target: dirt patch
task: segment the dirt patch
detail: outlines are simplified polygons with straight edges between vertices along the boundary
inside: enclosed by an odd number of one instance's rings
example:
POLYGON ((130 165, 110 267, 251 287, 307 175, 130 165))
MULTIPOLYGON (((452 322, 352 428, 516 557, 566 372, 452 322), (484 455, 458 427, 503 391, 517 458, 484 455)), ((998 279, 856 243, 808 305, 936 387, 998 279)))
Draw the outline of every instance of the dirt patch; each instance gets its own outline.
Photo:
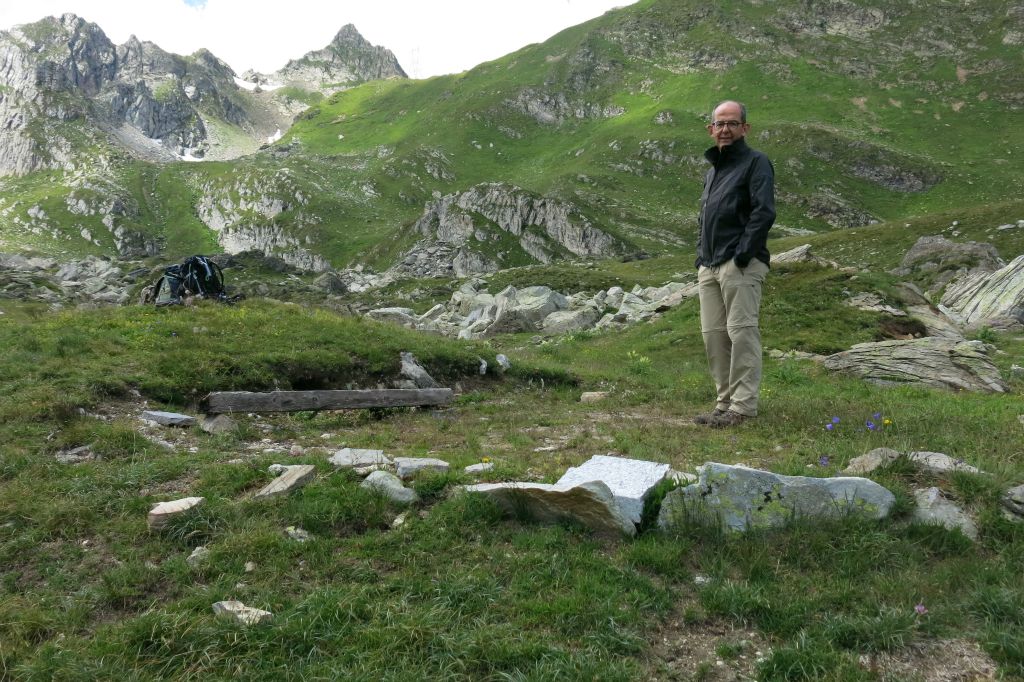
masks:
POLYGON ((959 639, 917 642, 898 651, 879 654, 873 656, 863 655, 860 660, 862 665, 876 673, 885 682, 972 682, 997 679, 997 665, 988 654, 984 652, 976 642, 959 639))
POLYGON ((686 623, 682 618, 674 617, 657 632, 653 648, 649 679, 670 681, 699 679, 709 682, 744 682, 754 680, 758 662, 770 653, 769 644, 763 636, 755 632, 727 624, 714 622, 686 623))

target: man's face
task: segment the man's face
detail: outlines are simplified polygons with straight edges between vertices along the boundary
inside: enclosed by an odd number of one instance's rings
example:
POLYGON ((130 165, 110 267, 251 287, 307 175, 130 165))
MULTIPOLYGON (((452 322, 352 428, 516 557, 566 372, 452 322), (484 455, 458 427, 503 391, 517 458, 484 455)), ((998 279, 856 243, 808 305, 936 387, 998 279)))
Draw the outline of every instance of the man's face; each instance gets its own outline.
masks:
POLYGON ((728 101, 715 109, 711 123, 706 128, 720 150, 726 146, 745 136, 749 130, 749 125, 741 122, 742 118, 742 112, 739 105, 728 101))

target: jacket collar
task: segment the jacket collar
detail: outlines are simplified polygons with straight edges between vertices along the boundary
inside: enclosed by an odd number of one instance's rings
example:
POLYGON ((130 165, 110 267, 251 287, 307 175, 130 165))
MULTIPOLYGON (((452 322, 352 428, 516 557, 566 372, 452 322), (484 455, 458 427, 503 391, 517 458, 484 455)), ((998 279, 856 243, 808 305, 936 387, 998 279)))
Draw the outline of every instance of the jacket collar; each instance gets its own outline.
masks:
POLYGON ((717 146, 713 146, 706 151, 704 157, 711 163, 716 165, 720 162, 728 162, 738 158, 746 154, 750 149, 746 142, 745 137, 741 137, 731 144, 724 147, 720 150, 717 146))

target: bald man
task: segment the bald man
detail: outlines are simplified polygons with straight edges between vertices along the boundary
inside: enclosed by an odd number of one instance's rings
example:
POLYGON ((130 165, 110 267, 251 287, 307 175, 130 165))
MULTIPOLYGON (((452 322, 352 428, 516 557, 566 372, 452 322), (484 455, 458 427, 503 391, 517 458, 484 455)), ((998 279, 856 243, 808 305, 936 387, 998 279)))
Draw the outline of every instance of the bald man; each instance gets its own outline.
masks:
POLYGON ((716 386, 717 398, 713 412, 696 416, 695 423, 718 428, 735 426, 757 415, 762 363, 759 317, 762 285, 769 269, 770 256, 766 246, 767 235, 775 219, 773 167, 766 155, 749 147, 745 138, 750 129, 745 105, 734 101, 725 101, 715 107, 707 129, 715 144, 704 155, 711 165, 706 175, 700 205, 697 258, 701 327, 711 375, 716 386))

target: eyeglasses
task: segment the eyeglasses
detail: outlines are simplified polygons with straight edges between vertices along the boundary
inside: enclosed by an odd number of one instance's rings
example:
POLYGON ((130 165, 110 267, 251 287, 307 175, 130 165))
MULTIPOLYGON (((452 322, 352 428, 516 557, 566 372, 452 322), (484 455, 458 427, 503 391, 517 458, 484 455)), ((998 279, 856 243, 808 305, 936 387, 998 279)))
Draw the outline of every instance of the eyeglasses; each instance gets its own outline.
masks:
POLYGON ((716 130, 720 130, 724 128, 736 129, 742 126, 744 124, 742 122, 734 120, 728 120, 724 121, 714 121, 708 126, 716 130))

